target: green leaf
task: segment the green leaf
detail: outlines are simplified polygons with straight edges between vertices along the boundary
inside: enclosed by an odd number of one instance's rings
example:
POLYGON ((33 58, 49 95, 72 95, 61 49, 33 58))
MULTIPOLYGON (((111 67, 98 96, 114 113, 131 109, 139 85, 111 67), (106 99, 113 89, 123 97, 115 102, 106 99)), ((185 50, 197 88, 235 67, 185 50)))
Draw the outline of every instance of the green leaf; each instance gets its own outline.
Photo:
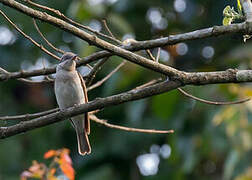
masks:
POLYGON ((230 25, 232 23, 233 19, 234 18, 228 17, 224 17, 223 19, 223 23, 222 21, 223 25, 230 25))

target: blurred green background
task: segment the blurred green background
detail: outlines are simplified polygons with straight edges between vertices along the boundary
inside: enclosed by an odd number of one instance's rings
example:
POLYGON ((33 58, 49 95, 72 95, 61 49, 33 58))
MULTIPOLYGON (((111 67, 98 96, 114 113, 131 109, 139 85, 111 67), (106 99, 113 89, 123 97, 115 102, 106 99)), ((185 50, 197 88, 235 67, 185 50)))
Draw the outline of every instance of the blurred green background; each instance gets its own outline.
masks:
MULTIPOLYGON (((68 121, 62 122, 14 136, 0 141, 0 180, 18 180, 20 173, 31 165, 32 160, 46 163, 50 162, 43 159, 43 154, 50 149, 70 148, 77 180, 128 180, 159 180, 172 179, 176 180, 193 179, 207 180, 214 179, 220 179, 227 180, 231 179, 242 180, 252 179, 252 101, 240 105, 220 106, 214 106, 203 104, 187 98, 176 90, 154 97, 106 108, 97 114, 99 118, 107 119, 110 123, 132 127, 158 129, 175 129, 175 134, 162 135, 133 133, 107 128, 92 121, 90 140, 92 147, 92 154, 82 157, 78 155, 75 132, 68 121)), ((37 2, 58 9, 66 15, 83 24, 105 33, 101 20, 105 18, 111 30, 118 39, 134 38, 138 40, 146 40, 222 24, 222 11, 227 4, 236 7, 236 1, 222 0, 216 1, 208 0, 95 0, 69 1, 65 0, 57 1, 42 0, 37 2)), ((242 34, 235 34, 225 36, 185 42, 172 46, 162 47, 160 62, 187 71, 206 71, 225 70, 229 68, 251 69, 252 45, 249 39, 245 45, 242 34)), ((29 70, 57 65, 56 60, 48 56, 18 33, 0 16, 0 66, 8 71, 29 70)), ((52 85, 29 85, 13 80, 0 83, 0 116, 33 113, 55 108, 56 103, 52 85)), ((160 76, 160 75, 128 62, 126 65, 102 86, 89 92, 89 100, 98 97, 104 97, 126 91, 160 76)), ((185 89, 195 95, 210 100, 229 101, 252 96, 251 85, 247 84, 211 85, 197 87, 188 85, 185 89)), ((77 53, 82 57, 89 55, 98 49, 77 38, 50 25, 42 22, 38 22, 40 29, 51 42, 59 48, 77 53)), ((16 11, 0 4, 0 8, 20 27, 29 35, 46 46, 39 36, 32 24, 31 18, 16 11)), ((118 57, 112 57, 103 67, 96 77, 95 81, 99 80, 107 74, 123 60, 118 57)), ((0 122, 1 126, 12 125, 19 122, 0 122)), ((34 82, 44 77, 34 77, 34 82)), ((82 73, 86 73, 88 69, 82 68, 82 73)), ((152 49, 153 54, 157 54, 157 49, 152 49)), ((146 55, 142 50, 139 54, 146 55)))

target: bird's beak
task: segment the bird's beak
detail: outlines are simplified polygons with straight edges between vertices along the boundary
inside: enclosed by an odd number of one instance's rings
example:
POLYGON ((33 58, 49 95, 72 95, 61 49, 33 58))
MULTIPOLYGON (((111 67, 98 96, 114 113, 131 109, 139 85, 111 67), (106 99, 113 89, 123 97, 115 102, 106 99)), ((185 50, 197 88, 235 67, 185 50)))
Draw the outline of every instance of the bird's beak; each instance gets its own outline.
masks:
POLYGON ((71 60, 72 60, 76 61, 77 59, 77 55, 74 55, 71 60))

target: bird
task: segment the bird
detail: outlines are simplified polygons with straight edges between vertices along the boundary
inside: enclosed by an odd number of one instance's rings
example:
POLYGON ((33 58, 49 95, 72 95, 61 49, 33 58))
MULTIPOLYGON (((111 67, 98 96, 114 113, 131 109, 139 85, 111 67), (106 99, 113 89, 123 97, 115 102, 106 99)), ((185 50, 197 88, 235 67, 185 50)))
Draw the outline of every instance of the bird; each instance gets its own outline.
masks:
MULTIPOLYGON (((67 52, 62 55, 60 62, 56 68, 56 74, 54 86, 55 94, 58 105, 61 111, 67 108, 86 103, 88 102, 88 98, 87 93, 85 82, 81 75, 76 68, 76 63, 77 55, 71 52, 67 52)), ((83 114, 71 117, 71 123, 74 128, 76 132, 78 145, 78 151, 80 155, 85 155, 91 153, 91 149, 89 141, 88 136, 90 132, 90 125, 89 116, 88 112, 83 114)))

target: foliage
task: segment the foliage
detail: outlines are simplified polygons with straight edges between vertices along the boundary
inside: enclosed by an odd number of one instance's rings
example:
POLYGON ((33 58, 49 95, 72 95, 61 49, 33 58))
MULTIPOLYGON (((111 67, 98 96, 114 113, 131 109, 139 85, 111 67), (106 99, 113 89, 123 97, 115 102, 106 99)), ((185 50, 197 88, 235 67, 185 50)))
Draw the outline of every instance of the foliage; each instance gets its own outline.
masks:
MULTIPOLYGON (((40 158, 45 151, 65 147, 70 149, 76 173, 75 179, 102 180, 126 180, 130 179, 139 180, 155 180, 172 179, 176 180, 193 179, 198 180, 249 178, 251 173, 252 151, 251 143, 252 135, 252 105, 251 100, 245 104, 228 106, 212 106, 193 101, 181 95, 176 90, 162 95, 104 109, 98 113, 98 117, 106 119, 111 123, 141 128, 162 129, 174 129, 175 133, 171 135, 151 135, 122 132, 91 123, 90 142, 92 146, 92 153, 84 157, 79 156, 77 152, 76 135, 69 122, 65 121, 2 140, 0 144, 0 179, 16 180, 18 176, 32 161, 40 158), (159 160, 158 167, 156 174, 146 176, 141 173, 137 163, 137 158, 147 154, 159 160), (170 152, 166 157, 163 152, 170 152)), ((237 6, 237 1, 217 0, 186 0, 169 1, 159 0, 100 0, 72 1, 64 0, 58 1, 40 0, 36 2, 58 9, 66 15, 83 24, 99 28, 102 32, 106 33, 99 20, 106 18, 110 29, 117 38, 121 39, 130 35, 139 40, 145 40, 172 34, 177 34, 222 24, 222 11, 225 7, 230 6, 228 13, 234 13, 232 8, 237 6), (186 2, 186 8, 180 12, 175 9, 175 2, 186 2), (150 14, 158 15, 156 19, 148 18, 150 14), (161 25, 156 22, 159 18, 161 25)), ((251 65, 252 50, 251 39, 245 45, 240 34, 217 37, 181 43, 173 46, 162 47, 160 58, 162 63, 187 71, 214 71, 225 70, 229 68, 250 69, 251 65), (184 47, 183 55, 178 49, 184 47)), ((53 93, 53 86, 49 84, 27 85, 15 80, 10 80, 0 84, 0 116, 39 112, 56 107, 55 97, 53 93)), ((9 43, 0 45, 0 66, 11 71, 34 69, 45 66, 54 66, 58 62, 43 53, 15 31, 4 19, 0 16, 0 32, 7 28, 12 34, 14 38, 9 43)), ((97 97, 103 97, 128 90, 160 76, 131 63, 127 63, 124 67, 102 86, 88 93, 90 101, 97 97)), ((234 85, 213 85, 186 88, 190 93, 209 100, 228 101, 251 96, 251 83, 234 85)), ((82 41, 43 22, 38 22, 40 29, 54 45, 63 49, 77 53, 82 57, 89 55, 99 49, 82 41)), ((0 5, 1 10, 5 11, 24 31, 47 47, 33 28, 31 19, 16 10, 0 5)), ((120 63, 123 59, 116 57, 112 57, 98 74, 95 80, 98 81, 120 63)), ((39 162, 34 162, 34 166, 43 174, 43 168, 39 162)), ((0 122, 1 126, 13 125, 16 121, 0 122)), ((55 175, 62 166, 57 161, 58 167, 50 173, 55 175)), ((46 156, 55 155, 55 151, 49 151, 46 156)), ((154 57, 158 49, 152 49, 154 57)), ((61 156, 52 156, 52 161, 57 158, 61 156)), ((145 55, 144 51, 138 53, 145 55)), ((236 13, 240 14, 238 9, 236 13)))
POLYGON ((224 18, 223 19, 223 25, 230 25, 233 21, 243 19, 241 18, 245 18, 243 17, 242 8, 240 2, 240 0, 237 0, 237 8, 238 12, 236 12, 232 6, 232 9, 229 5, 224 8, 223 13, 224 18))
POLYGON ((38 162, 34 160, 31 167, 27 170, 21 173, 21 180, 26 180, 31 178, 38 179, 57 180, 61 179, 64 177, 68 179, 69 180, 74 180, 75 178, 75 174, 74 170, 72 166, 72 161, 69 155, 70 150, 63 148, 65 149, 55 150, 50 150, 44 154, 44 158, 47 159, 52 158, 52 160, 49 166, 48 167, 44 164, 42 163, 38 163, 38 162))

